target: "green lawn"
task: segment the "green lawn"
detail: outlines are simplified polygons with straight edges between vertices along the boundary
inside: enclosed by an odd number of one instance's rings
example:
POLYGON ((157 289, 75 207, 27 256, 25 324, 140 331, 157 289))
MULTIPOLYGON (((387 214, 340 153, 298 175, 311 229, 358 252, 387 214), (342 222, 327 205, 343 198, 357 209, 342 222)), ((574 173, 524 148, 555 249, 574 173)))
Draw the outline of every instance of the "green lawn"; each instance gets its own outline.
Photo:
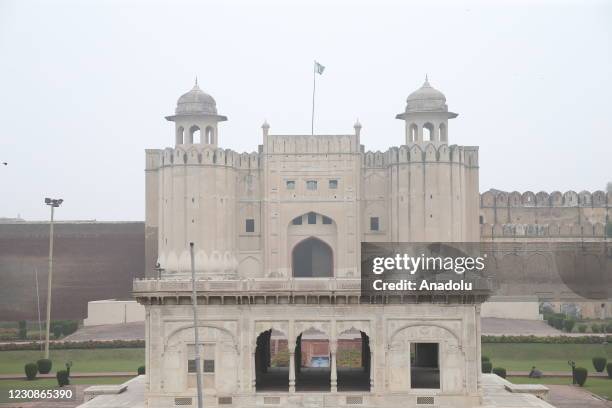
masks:
MULTIPOLYGON (((612 400, 612 379, 606 378, 587 378, 584 388, 591 392, 609 400, 612 400)), ((571 378, 551 377, 545 377, 538 379, 534 379, 526 377, 509 377, 506 379, 515 384, 536 384, 567 385, 571 385, 571 378)))
MULTIPOLYGON (((23 389, 42 389, 57 388, 57 379, 36 379, 31 381, 23 380, 0 380, 0 403, 10 402, 9 397, 8 390, 23 389)), ((128 380, 133 377, 94 377, 90 378, 71 378, 71 384, 90 384, 94 385, 119 384, 128 380)), ((22 402, 27 400, 18 400, 22 402)))
POLYGON ((510 371, 529 371, 532 366, 536 366, 546 374, 546 371, 571 371, 566 361, 574 360, 578 366, 586 368, 589 372, 593 372, 592 358, 598 356, 607 357, 608 361, 612 363, 612 344, 542 344, 510 343, 506 344, 486 343, 482 345, 482 354, 490 357, 493 367, 502 367, 510 371))
MULTIPOLYGON (((144 364, 144 348, 121 348, 119 349, 84 349, 62 350, 50 350, 50 357, 53 362, 53 372, 60 368, 65 369, 64 364, 69 361, 73 361, 72 372, 101 372, 124 371, 136 372, 138 367, 144 364)), ((0 351, 0 374, 24 374, 24 365, 29 362, 35 362, 43 356, 41 351, 0 351)))

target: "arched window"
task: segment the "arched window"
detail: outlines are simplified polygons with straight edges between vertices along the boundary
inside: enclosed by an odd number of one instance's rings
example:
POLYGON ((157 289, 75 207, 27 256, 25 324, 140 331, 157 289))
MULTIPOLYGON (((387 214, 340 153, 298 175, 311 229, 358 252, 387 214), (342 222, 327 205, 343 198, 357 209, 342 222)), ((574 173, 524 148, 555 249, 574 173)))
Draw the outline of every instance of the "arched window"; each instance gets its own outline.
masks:
POLYGON ((418 126, 414 123, 410 125, 409 130, 408 139, 408 143, 413 143, 417 141, 418 135, 418 126))
POLYGON ((183 144, 184 142, 184 128, 181 126, 176 129, 176 145, 183 144))
POLYGON ((439 140, 442 142, 448 142, 446 126, 443 122, 439 126, 439 140))
POLYGON ((314 237, 310 237, 302 241, 295 246, 292 252, 292 263, 293 277, 333 277, 333 254, 332 250, 328 244, 314 237))
POLYGON ((209 144, 216 144, 215 136, 213 127, 209 126, 208 126, 205 131, 205 139, 204 143, 209 144))
POLYGON ((425 123, 423 126, 423 141, 435 141, 434 128, 434 126, 430 123, 425 123))
POLYGON ((201 141, 201 133, 200 129, 197 125, 193 125, 190 129, 189 135, 190 143, 194 144, 195 143, 200 143, 201 141))

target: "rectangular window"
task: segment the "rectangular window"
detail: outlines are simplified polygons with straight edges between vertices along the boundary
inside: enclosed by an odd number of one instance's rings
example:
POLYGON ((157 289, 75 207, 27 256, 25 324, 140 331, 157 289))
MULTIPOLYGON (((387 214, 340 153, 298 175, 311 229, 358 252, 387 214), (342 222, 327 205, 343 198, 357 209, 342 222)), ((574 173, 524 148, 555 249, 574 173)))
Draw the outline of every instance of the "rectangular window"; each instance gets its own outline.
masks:
POLYGON ((327 225, 332 224, 332 222, 331 218, 324 216, 322 218, 322 223, 327 225))
POLYGON ((292 220, 292 224, 295 225, 302 225, 302 217, 300 216, 301 217, 297 217, 292 220))
POLYGON ((416 389, 440 389, 439 353, 439 343, 410 343, 411 383, 411 388, 416 389))
MULTIPOLYGON (((202 372, 205 373, 215 373, 214 350, 214 345, 210 344, 204 344, 200 346, 200 357, 202 372)), ((191 344, 192 345, 187 345, 188 369, 188 373, 196 373, 195 345, 191 344)))
POLYGON ((255 228, 254 219, 246 219, 246 222, 245 229, 247 233, 256 231, 255 230, 255 228))
POLYGON ((316 224, 316 220, 317 216, 316 213, 312 212, 309 212, 307 218, 308 216, 308 224, 316 224))
POLYGON ((337 189, 338 187, 338 180, 334 179, 330 180, 329 181, 329 188, 332 189, 337 189))
POLYGON ((370 230, 373 231, 378 231, 379 229, 379 217, 370 217, 370 230))
POLYGON ((306 183, 307 189, 310 190, 317 190, 317 181, 315 180, 307 180, 306 183))
POLYGON ((214 360, 209 360, 205 359, 203 362, 203 372, 206 373, 214 373, 215 371, 215 367, 214 360))
POLYGON ((295 181, 293 180, 287 180, 286 183, 286 188, 289 190, 294 190, 295 188, 295 181))

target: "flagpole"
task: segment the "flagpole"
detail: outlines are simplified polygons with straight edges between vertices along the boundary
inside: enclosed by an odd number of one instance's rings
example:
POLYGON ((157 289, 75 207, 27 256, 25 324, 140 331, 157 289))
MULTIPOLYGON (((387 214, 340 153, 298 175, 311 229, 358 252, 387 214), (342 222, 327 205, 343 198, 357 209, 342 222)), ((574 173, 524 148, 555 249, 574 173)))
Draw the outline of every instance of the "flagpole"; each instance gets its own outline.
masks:
POLYGON ((316 61, 314 61, 313 66, 313 84, 312 105, 311 126, 311 135, 314 135, 314 121, 315 101, 316 80, 316 61))

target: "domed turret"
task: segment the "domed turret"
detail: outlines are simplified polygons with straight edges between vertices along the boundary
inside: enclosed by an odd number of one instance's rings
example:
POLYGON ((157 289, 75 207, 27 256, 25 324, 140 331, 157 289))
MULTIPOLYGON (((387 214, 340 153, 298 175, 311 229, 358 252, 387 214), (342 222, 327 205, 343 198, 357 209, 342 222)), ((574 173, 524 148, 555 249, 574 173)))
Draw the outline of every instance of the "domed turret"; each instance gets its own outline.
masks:
POLYGON ((421 88, 413 92, 408 96, 407 101, 406 112, 447 112, 448 108, 445 95, 431 86, 428 81, 427 76, 425 81, 421 88))
POLYGON ((444 94, 431 86, 426 75, 424 84, 418 89, 410 94, 406 101, 406 107, 403 113, 396 115, 396 118, 406 121, 406 144, 427 142, 440 143, 448 143, 448 119, 457 118, 458 114, 448 111, 448 107, 446 103, 446 98, 444 94))
POLYGON ((204 144, 216 147, 218 142, 217 126, 218 122, 227 120, 227 117, 218 114, 216 104, 214 98, 200 89, 196 78, 193 88, 178 99, 174 115, 165 117, 169 121, 175 122, 176 141, 176 145, 187 144, 204 144))
POLYGON ((216 102, 209 94, 207 94, 200 89, 196 81, 194 87, 188 92, 184 94, 178 99, 175 111, 176 115, 185 114, 196 114, 217 115, 216 102))

